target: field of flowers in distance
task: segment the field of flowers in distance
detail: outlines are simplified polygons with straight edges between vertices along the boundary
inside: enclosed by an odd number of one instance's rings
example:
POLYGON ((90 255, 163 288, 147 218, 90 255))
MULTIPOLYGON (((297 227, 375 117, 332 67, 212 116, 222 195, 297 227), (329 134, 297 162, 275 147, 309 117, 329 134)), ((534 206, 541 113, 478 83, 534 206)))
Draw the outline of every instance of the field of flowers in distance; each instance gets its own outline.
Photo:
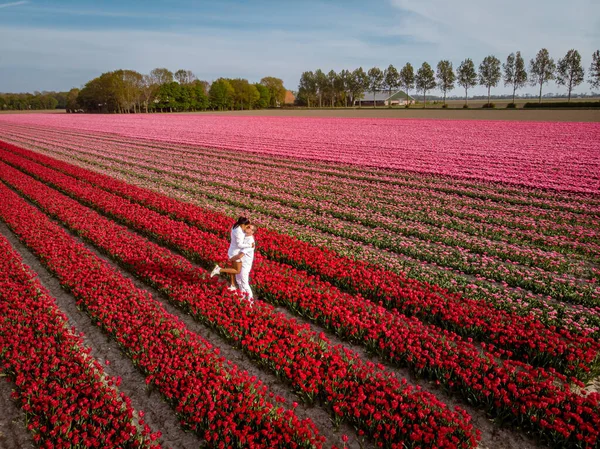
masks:
POLYGON ((190 447, 143 406, 141 396, 154 395, 182 427, 210 447, 417 448, 596 447, 600 446, 600 123, 191 115, 114 115, 2 114, 0 122, 0 371, 14 390, 11 401, 19 407, 33 445, 52 447, 190 447), (257 253, 250 281, 259 300, 252 307, 208 272, 227 254, 229 229, 238 215, 248 215, 258 226, 257 253), (59 306, 69 301, 120 350, 121 371, 97 358, 97 347, 59 306), (132 370, 140 376, 139 391, 129 376, 132 370))

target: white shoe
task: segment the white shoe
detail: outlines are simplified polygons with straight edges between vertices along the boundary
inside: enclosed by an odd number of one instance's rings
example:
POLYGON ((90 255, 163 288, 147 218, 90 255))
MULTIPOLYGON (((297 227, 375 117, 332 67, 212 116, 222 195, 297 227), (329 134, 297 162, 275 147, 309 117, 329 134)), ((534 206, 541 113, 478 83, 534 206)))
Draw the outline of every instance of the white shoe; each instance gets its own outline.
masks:
POLYGON ((210 277, 214 277, 214 276, 219 274, 221 270, 220 266, 218 265, 216 265, 214 269, 212 271, 210 275, 210 277))
POLYGON ((230 291, 235 291, 238 289, 234 286, 229 286, 228 289, 230 291))

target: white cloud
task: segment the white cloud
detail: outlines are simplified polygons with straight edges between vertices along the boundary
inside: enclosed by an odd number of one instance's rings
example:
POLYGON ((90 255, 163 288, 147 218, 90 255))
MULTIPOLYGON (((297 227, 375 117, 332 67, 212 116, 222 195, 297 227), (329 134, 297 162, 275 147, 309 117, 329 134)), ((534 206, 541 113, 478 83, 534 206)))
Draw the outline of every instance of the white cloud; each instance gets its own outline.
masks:
POLYGON ((18 2, 4 3, 0 3, 0 9, 15 6, 17 6, 29 3, 29 1, 16 1, 18 2))
MULTIPOLYGON (((478 47, 481 55, 495 53, 504 55, 518 50, 532 58, 540 48, 546 47, 557 57, 562 57, 570 48, 575 48, 590 58, 600 38, 600 2, 593 0, 570 0, 567 4, 562 0, 505 0, 501 1, 457 0, 450 2, 442 0, 391 0, 391 4, 403 12, 410 12, 430 26, 421 32, 426 37, 430 31, 440 28, 446 32, 438 40, 439 44, 453 55, 462 53, 464 44, 470 41, 473 47, 478 47)), ((420 29, 414 30, 419 35, 420 29)))

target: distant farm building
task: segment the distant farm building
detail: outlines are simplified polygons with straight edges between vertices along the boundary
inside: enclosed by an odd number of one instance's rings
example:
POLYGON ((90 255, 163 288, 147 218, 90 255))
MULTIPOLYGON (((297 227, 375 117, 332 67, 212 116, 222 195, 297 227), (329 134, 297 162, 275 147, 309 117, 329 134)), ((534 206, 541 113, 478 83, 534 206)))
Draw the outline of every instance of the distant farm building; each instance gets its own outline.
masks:
POLYGON ((286 90, 285 98, 284 103, 286 105, 293 105, 295 101, 295 96, 290 90, 286 90))
MULTIPOLYGON (((375 92, 375 98, 372 91, 368 91, 364 93, 362 100, 355 99, 354 103, 355 107, 359 105, 364 106, 373 106, 375 100, 375 106, 403 105, 407 105, 407 96, 405 92, 400 90, 392 93, 392 95, 386 91, 379 91, 375 92)), ((409 95, 408 100, 409 104, 414 103, 414 98, 409 95)))

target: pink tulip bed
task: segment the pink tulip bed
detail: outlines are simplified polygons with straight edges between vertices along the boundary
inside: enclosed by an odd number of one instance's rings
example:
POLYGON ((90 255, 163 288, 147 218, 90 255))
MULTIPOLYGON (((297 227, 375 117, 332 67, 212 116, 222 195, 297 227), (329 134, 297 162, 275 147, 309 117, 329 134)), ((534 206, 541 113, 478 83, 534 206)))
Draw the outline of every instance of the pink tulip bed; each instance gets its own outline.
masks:
MULTIPOLYGON (((0 220, 117 346, 173 410, 183 427, 194 432, 210 447, 340 447, 439 448, 508 447, 495 431, 508 432, 524 444, 575 448, 600 446, 600 212, 600 124, 373 119, 332 119, 199 115, 106 115, 25 114, 0 116, 0 220), (238 215, 247 215, 258 225, 256 258, 250 280, 257 299, 252 306, 207 271, 226 258, 230 226, 238 215), (236 366, 237 352, 288 390, 293 403, 273 393, 261 379, 236 366), (179 316, 189 316, 232 349, 225 356, 185 325, 179 316), (321 409, 328 420, 319 419, 312 409, 321 409), (170 304, 176 312, 166 312, 160 301, 170 304)), ((8 281, 0 286, 0 341, 6 340, 0 355, 0 372, 18 387, 14 400, 33 421, 29 428, 38 445, 66 447, 69 433, 105 447, 167 447, 158 429, 136 425, 127 395, 102 420, 91 423, 101 429, 111 422, 120 430, 100 436, 78 428, 88 421, 69 421, 50 403, 67 404, 69 400, 25 361, 23 341, 36 333, 18 324, 17 312, 35 318, 33 309, 57 307, 18 256, 0 237, 8 281), (32 409, 30 397, 41 397, 47 402, 32 409)), ((76 378, 68 393, 87 392, 98 382, 100 365, 80 366, 90 354, 72 337, 61 337, 59 310, 35 319, 51 332, 53 352, 65 354, 48 362, 33 344, 40 364, 68 363, 76 378)), ((93 401, 117 402, 120 386, 110 379, 93 401)))

